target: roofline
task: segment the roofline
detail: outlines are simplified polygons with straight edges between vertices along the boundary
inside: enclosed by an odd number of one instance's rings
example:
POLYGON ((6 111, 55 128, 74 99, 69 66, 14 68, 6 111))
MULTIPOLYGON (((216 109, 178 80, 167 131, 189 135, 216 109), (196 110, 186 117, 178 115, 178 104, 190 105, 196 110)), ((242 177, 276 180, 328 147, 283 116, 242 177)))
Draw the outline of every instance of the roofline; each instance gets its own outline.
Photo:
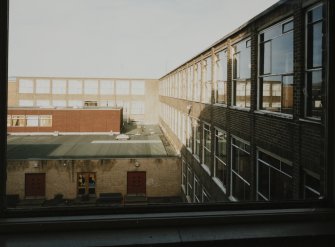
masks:
POLYGON ((268 14, 272 11, 290 0, 279 0, 278 2, 272 5, 260 13, 231 32, 224 36, 213 44, 194 56, 187 60, 187 61, 176 67, 169 72, 160 77, 159 80, 163 79, 165 77, 175 71, 179 68, 185 65, 201 55, 211 50, 211 48, 217 45, 235 34, 236 34, 249 25, 259 19, 268 14))
POLYGON ((159 80, 156 78, 140 78, 132 77, 134 78, 122 77, 124 78, 120 77, 77 77, 71 76, 67 77, 65 76, 61 77, 57 76, 53 77, 54 76, 12 76, 14 77, 9 77, 8 80, 12 79, 10 78, 16 78, 13 80, 20 79, 30 78, 37 79, 74 79, 87 80, 91 79, 104 80, 108 79, 109 80, 148 80, 159 80))

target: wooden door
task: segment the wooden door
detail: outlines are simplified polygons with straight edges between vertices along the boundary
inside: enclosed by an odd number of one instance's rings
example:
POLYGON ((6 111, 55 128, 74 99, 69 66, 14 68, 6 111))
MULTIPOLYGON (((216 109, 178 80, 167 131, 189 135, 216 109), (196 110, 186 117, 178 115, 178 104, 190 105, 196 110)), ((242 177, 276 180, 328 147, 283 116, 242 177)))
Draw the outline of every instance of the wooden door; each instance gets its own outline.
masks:
POLYGON ((141 195, 146 194, 146 172, 128 172, 127 175, 127 194, 134 194, 141 195))
POLYGON ((45 173, 33 173, 29 174, 25 174, 25 196, 28 197, 45 197, 45 173))

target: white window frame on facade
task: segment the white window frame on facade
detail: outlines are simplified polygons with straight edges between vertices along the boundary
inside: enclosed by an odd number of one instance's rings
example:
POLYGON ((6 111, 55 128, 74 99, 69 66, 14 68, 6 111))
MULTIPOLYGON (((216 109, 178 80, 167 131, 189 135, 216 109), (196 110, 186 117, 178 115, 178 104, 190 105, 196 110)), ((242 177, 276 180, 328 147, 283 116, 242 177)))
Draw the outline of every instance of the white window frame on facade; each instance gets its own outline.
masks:
POLYGON ((68 107, 78 108, 82 108, 83 106, 83 101, 81 100, 68 100, 68 104, 67 102, 68 107))
POLYGON ((38 94, 50 94, 50 79, 36 79, 35 82, 35 93, 38 94))
POLYGON ((197 61, 199 62, 195 63, 195 71, 194 88, 193 100, 197 102, 200 102, 201 98, 201 94, 202 76, 202 61, 197 61))
POLYGON ((61 108, 66 107, 66 102, 67 104, 66 100, 52 100, 52 106, 55 107, 60 107, 61 108))
POLYGON ((268 169, 272 169, 291 179, 293 178, 292 175, 289 174, 284 171, 283 172, 282 166, 283 168, 282 163, 292 167, 293 170, 292 162, 282 158, 282 157, 279 156, 261 148, 257 148, 257 163, 256 182, 256 189, 257 195, 256 199, 259 200, 261 197, 263 201, 264 200, 267 201, 271 200, 271 184, 270 180, 271 178, 269 174, 269 189, 268 187, 269 198, 268 198, 259 191, 259 163, 261 163, 266 166, 270 168, 268 169), (278 160, 280 163, 280 167, 279 169, 275 167, 267 162, 260 159, 259 156, 259 152, 261 152, 267 155, 272 157, 274 159, 278 160))
POLYGON ((52 125, 52 115, 39 115, 39 126, 42 127, 51 127, 52 125))
POLYGON ((187 180, 187 166, 186 162, 184 158, 182 158, 182 177, 181 186, 184 193, 186 194, 187 180))
POLYGON ((203 74, 202 87, 201 86, 202 93, 201 91, 202 98, 201 102, 209 104, 210 102, 211 104, 212 83, 212 56, 208 56, 202 61, 203 67, 203 74))
POLYGON ((210 202, 210 195, 207 190, 203 187, 202 190, 202 203, 206 203, 210 202), (207 199, 208 200, 205 199, 206 197, 207 199))
POLYGON ((99 87, 100 95, 113 95, 114 93, 114 80, 102 79, 103 80, 99 80, 99 87))
POLYGON ((227 101, 228 93, 227 88, 228 90, 227 84, 228 86, 228 52, 227 48, 224 49, 216 52, 215 55, 215 65, 214 67, 215 71, 214 75, 215 75, 214 79, 215 83, 215 96, 214 96, 216 104, 220 104, 227 105, 227 101), (226 78, 224 78, 224 75, 223 70, 225 70, 226 78), (222 94, 223 100, 219 100, 221 97, 222 94), (224 92, 221 94, 219 93, 224 92))
POLYGON ((200 162, 201 142, 201 138, 200 133, 199 127, 201 126, 201 122, 197 119, 193 118, 192 124, 193 130, 193 155, 198 162, 200 162), (199 134, 199 139, 197 138, 197 134, 199 134), (197 146, 198 144, 198 148, 197 150, 197 146), (197 152, 198 149, 198 154, 197 152))
MULTIPOLYGON (((292 17, 291 17, 284 20, 274 24, 267 28, 263 30, 259 33, 259 51, 258 55, 259 59, 258 84, 258 109, 264 111, 270 112, 274 114, 285 115, 293 115, 293 93, 294 81, 293 77, 294 69, 292 64, 292 72, 274 73, 272 71, 272 41, 290 33, 294 33, 294 28, 287 31, 284 30, 284 25, 292 22, 293 24, 294 21, 292 17), (270 54, 270 58, 269 67, 269 71, 261 73, 261 44, 269 43, 270 54), (279 86, 279 84, 271 85, 273 84, 268 85, 267 95, 265 95, 264 84, 266 84, 262 80, 273 77, 280 77, 280 89, 280 93, 273 90, 273 86, 279 86), (261 35, 270 30, 274 29, 279 26, 281 26, 282 33, 280 35, 272 37, 268 40, 261 42, 261 35), (290 95, 289 91, 291 91, 291 109, 292 113, 286 113, 282 112, 283 106, 285 105, 283 102, 283 98, 286 99, 286 94, 284 92, 290 95), (280 96, 280 102, 274 102, 274 106, 271 100, 268 104, 270 105, 266 106, 270 109, 264 109, 263 102, 264 98, 261 98, 265 96, 271 98, 280 96), (285 83, 285 78, 292 78, 292 84, 285 83), (285 88, 285 91, 283 85, 290 85, 285 88), (271 109, 275 109, 279 107, 279 111, 271 109)), ((294 41, 292 44, 292 48, 294 48, 294 41)), ((289 102, 285 104, 290 104, 289 102)))
POLYGON ((135 115, 144 114, 145 112, 145 105, 144 101, 131 101, 131 109, 130 113, 135 115))
POLYGON ((204 170, 210 175, 211 175, 211 158, 212 154, 211 149, 212 140, 211 135, 211 126, 209 123, 205 122, 203 122, 202 125, 202 160, 201 164, 204 170), (210 147, 207 147, 207 143, 205 139, 205 136, 208 135, 210 140, 210 147), (206 152, 207 152, 210 158, 210 163, 206 162, 206 152), (207 134, 205 133, 208 132, 207 134))
POLYGON ((83 84, 82 80, 78 80, 72 79, 67 81, 68 87, 68 94, 82 94, 83 90, 83 84))
POLYGON ((7 127, 11 127, 12 125, 12 119, 11 115, 7 115, 7 127))
POLYGON ((19 79, 19 93, 34 93, 34 80, 32 79, 19 79))
POLYGON ((32 100, 28 100, 20 99, 19 102, 19 106, 22 107, 33 107, 34 105, 34 101, 32 100))
POLYGON ((65 95, 67 91, 67 81, 64 79, 53 79, 52 82, 52 94, 56 94, 65 95))
POLYGON ((130 89, 129 86, 129 81, 127 80, 116 80, 115 83, 115 94, 118 95, 129 95, 130 91, 128 90, 130 89))
POLYGON ((189 100, 193 100, 193 85, 194 81, 193 83, 194 75, 194 67, 195 66, 191 65, 187 68, 187 99, 189 100))
POLYGON ((194 180, 193 189, 193 202, 196 203, 200 203, 202 200, 202 198, 199 198, 202 196, 202 192, 201 185, 200 181, 196 175, 194 173, 194 175, 193 182, 194 180))
POLYGON ((12 122, 11 126, 14 127, 25 127, 26 121, 25 115, 12 115, 11 120, 12 118, 12 122))
POLYGON ((226 193, 226 189, 227 185, 225 185, 222 181, 217 175, 217 163, 220 163, 226 170, 226 175, 225 173, 226 179, 227 181, 228 179, 228 170, 227 161, 225 162, 218 156, 217 155, 217 141, 222 137, 216 133, 218 133, 218 132, 222 133, 226 140, 226 155, 227 153, 227 132, 216 127, 214 129, 215 133, 214 148, 214 171, 213 178, 217 185, 221 188, 224 193, 226 193))
POLYGON ((98 80, 94 79, 85 79, 84 82, 84 94, 89 95, 98 95, 99 89, 99 84, 98 80))
POLYGON ((318 197, 316 197, 314 198, 322 199, 320 190, 321 188, 320 179, 320 175, 307 169, 303 169, 303 195, 304 199, 307 199, 306 194, 306 190, 307 190, 311 193, 312 193, 318 197), (306 185, 306 176, 309 176, 319 181, 319 186, 320 186, 319 190, 316 189, 308 185, 306 185))
POLYGON ((40 99, 42 100, 36 100, 36 107, 50 107, 50 100, 44 100, 40 99))
POLYGON ((237 176, 240 179, 247 185, 251 188, 251 184, 244 178, 240 175, 239 176, 238 171, 234 171, 233 156, 233 147, 234 147, 242 151, 247 153, 250 157, 250 152, 244 149, 242 149, 234 144, 233 143, 233 139, 243 143, 244 145, 248 145, 250 149, 250 144, 249 142, 242 139, 233 135, 231 137, 231 158, 230 162, 231 166, 230 173, 230 199, 233 201, 238 201, 238 200, 233 194, 233 178, 232 180, 233 174, 237 176))
POLYGON ((188 202, 192 202, 193 190, 193 182, 192 180, 191 182, 191 177, 193 181, 193 174, 191 167, 188 164, 187 167, 187 180, 186 197, 188 202))
MULTIPOLYGON (((234 72, 235 68, 234 63, 234 59, 235 55, 239 54, 242 52, 237 52, 234 48, 234 46, 239 44, 240 43, 245 43, 246 48, 249 48, 248 43, 250 43, 252 38, 248 37, 239 41, 232 45, 232 47, 233 51, 231 55, 232 63, 232 90, 231 105, 235 107, 248 109, 251 107, 251 67, 250 70, 250 77, 248 78, 241 78, 240 75, 240 67, 236 68, 237 74, 236 78, 234 78, 234 72), (236 97, 239 96, 244 96, 245 100, 244 105, 238 105, 237 102, 236 97), (241 85, 241 90, 237 90, 239 80, 243 80, 243 83, 246 85, 241 85), (248 95, 250 98, 249 102, 248 103, 246 99, 247 97, 248 95), (238 95, 238 92, 242 92, 244 91, 244 95, 243 92, 242 95, 238 95), (236 86, 236 89, 233 88, 236 86), (248 91, 249 95, 247 93, 248 91), (235 101, 236 103, 233 102, 235 101)), ((241 59, 238 55, 239 59, 238 58, 239 62, 238 66, 240 66, 241 62, 240 61, 241 59)), ((251 58, 251 50, 250 52, 250 60, 251 58)), ((250 63, 250 67, 251 65, 251 61, 249 61, 250 63)))
POLYGON ((39 116, 37 115, 26 115, 26 127, 38 127, 39 125, 39 116))
POLYGON ((144 80, 132 80, 131 83, 131 94, 134 95, 145 95, 145 88, 146 84, 144 80))

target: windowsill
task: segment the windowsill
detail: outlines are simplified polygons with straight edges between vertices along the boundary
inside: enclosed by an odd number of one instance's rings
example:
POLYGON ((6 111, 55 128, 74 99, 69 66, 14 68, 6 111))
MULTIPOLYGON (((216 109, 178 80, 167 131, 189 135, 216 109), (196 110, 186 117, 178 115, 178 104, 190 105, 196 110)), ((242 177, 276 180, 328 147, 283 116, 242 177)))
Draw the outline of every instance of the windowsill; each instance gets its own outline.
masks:
MULTIPOLYGON (((230 246, 243 242, 249 245, 252 240, 260 241, 257 246, 269 246, 269 243, 278 243, 278 239, 285 240, 284 246, 295 246, 299 243, 306 241, 307 245, 310 238, 315 241, 316 236, 332 247, 335 240, 335 230, 334 211, 311 208, 306 209, 258 210, 221 211, 201 212, 149 213, 145 214, 101 215, 73 216, 0 219, 0 229, 2 233, 2 244, 15 247, 20 246, 121 246, 139 245, 164 246, 168 244, 175 246, 196 245, 200 243, 211 243, 215 246, 222 246, 224 242, 230 246), (292 239, 296 239, 295 245, 288 245, 292 239), (331 242, 324 239, 330 238, 331 242), (269 241, 266 245, 265 240, 269 241)), ((325 246, 319 242, 317 246, 325 246)))
POLYGON ((221 181, 221 180, 216 177, 213 177, 212 179, 216 184, 224 193, 225 195, 226 193, 226 189, 221 181))
POLYGON ((192 202, 191 197, 187 195, 186 198, 188 203, 191 203, 192 202))
POLYGON ((242 107, 236 106, 229 106, 229 109, 239 110, 242 111, 249 112, 252 110, 249 108, 242 107))
POLYGON ((312 118, 299 118, 299 120, 300 122, 309 123, 317 125, 322 125, 322 123, 320 119, 312 118))
POLYGON ((181 185, 182 190, 184 194, 186 193, 186 189, 185 185, 181 185))
POLYGON ((227 104, 221 103, 214 103, 214 106, 223 107, 227 107, 227 104))
POLYGON ((230 197, 229 195, 229 200, 233 202, 238 202, 238 201, 235 197, 231 195, 230 197))
POLYGON ((198 155, 194 154, 193 155, 193 156, 198 163, 200 163, 200 159, 198 155))
POLYGON ((204 164, 201 164, 201 166, 209 176, 211 176, 211 172, 208 166, 204 164))
POLYGON ((293 115, 292 114, 288 114, 282 113, 274 112, 263 110, 257 110, 253 112, 260 115, 262 115, 273 116, 286 119, 291 119, 291 120, 293 119, 293 115))

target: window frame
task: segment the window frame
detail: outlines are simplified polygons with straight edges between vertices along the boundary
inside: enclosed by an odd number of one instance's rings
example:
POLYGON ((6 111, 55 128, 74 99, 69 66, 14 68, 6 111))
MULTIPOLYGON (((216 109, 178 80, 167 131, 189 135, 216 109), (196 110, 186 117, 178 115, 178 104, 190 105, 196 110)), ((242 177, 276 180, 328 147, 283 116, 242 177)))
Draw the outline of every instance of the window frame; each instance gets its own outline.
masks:
MULTIPOLYGON (((48 232, 81 230, 84 236, 84 229, 112 229, 124 227, 139 227, 146 229, 155 226, 171 226, 180 227, 180 222, 186 226, 191 224, 210 225, 217 227, 216 223, 227 228, 231 222, 241 222, 248 223, 245 229, 250 229, 254 226, 260 225, 264 228, 269 221, 276 226, 282 225, 281 234, 257 234, 250 231, 251 236, 241 236, 245 241, 253 237, 260 238, 267 236, 272 239, 285 236, 289 239, 289 232, 293 227, 309 224, 309 228, 302 229, 292 238, 296 240, 297 236, 306 237, 309 233, 318 238, 334 236, 334 232, 329 229, 329 223, 334 223, 335 189, 335 184, 331 179, 335 177, 335 169, 328 166, 327 178, 328 200, 311 205, 306 203, 264 204, 260 203, 255 207, 250 204, 244 205, 236 204, 235 210, 229 212, 230 206, 220 205, 206 205, 206 210, 202 208, 189 206, 181 207, 175 206, 172 213, 156 213, 160 210, 154 210, 148 215, 129 209, 129 214, 121 215, 104 215, 102 219, 98 214, 111 212, 105 209, 89 211, 92 215, 88 215, 85 209, 78 210, 60 209, 35 212, 33 210, 24 212, 9 210, 5 207, 6 169, 6 134, 7 97, 0 97, 0 111, 2 115, 0 119, 0 157, 2 162, 0 175, 1 179, 0 193, 1 221, 0 226, 3 234, 16 233, 11 237, 17 239, 26 232, 40 233, 42 229, 44 233, 48 232), (72 212, 74 216, 69 216, 72 212)), ((7 85, 8 73, 7 69, 8 47, 8 1, 0 1, 0 32, 6 34, 0 36, 0 75, 2 89, 7 92, 7 85)), ((333 127, 335 125, 333 109, 327 106, 326 111, 326 141, 326 155, 328 162, 333 163, 335 159, 334 145, 335 135, 333 127)), ((228 238, 223 236, 225 232, 224 231, 207 238, 201 237, 196 241, 221 241, 230 240, 240 235, 240 230, 228 238)), ((333 48, 328 44, 335 42, 332 37, 327 43, 329 53, 327 65, 327 78, 334 78, 334 71, 328 69, 335 63, 329 57, 335 57, 333 48)), ((328 16, 329 23, 328 30, 334 30, 334 2, 329 1, 328 16)), ((335 91, 334 85, 328 85, 327 96, 334 95, 335 91)), ((327 105, 331 106, 335 105, 335 97, 327 97, 327 105)), ((181 236, 185 236, 182 231, 178 231, 180 240, 181 236)), ((115 213, 121 212, 115 209, 115 213)), ((146 235, 141 231, 142 236, 146 235)))
MULTIPOLYGON (((293 50, 294 48, 294 27, 290 30, 284 32, 284 25, 288 23, 293 22, 293 26, 295 21, 293 15, 283 19, 282 20, 272 24, 266 28, 258 32, 258 59, 257 82, 257 93, 258 91, 257 100, 257 107, 258 111, 280 116, 285 116, 289 117, 293 116, 294 106, 294 97, 293 93, 295 85, 294 80, 294 50, 293 51, 293 59, 292 72, 288 72, 277 74, 279 73, 272 73, 271 67, 272 65, 272 59, 270 61, 270 72, 261 74, 261 45, 270 42, 271 51, 270 58, 272 58, 272 39, 273 40, 286 34, 293 31, 293 40, 292 44, 293 50), (271 77, 275 77, 277 76, 281 78, 281 82, 280 107, 279 111, 274 111, 263 109, 262 103, 263 104, 263 79, 271 77), (285 113, 281 111, 283 105, 282 101, 283 95, 283 86, 284 82, 283 81, 285 76, 291 76, 293 80, 292 87, 292 113, 285 113), (260 36, 266 32, 278 26, 281 25, 281 34, 271 38, 271 39, 261 42, 260 36)), ((273 93, 270 93, 270 97, 271 95, 273 93)))

